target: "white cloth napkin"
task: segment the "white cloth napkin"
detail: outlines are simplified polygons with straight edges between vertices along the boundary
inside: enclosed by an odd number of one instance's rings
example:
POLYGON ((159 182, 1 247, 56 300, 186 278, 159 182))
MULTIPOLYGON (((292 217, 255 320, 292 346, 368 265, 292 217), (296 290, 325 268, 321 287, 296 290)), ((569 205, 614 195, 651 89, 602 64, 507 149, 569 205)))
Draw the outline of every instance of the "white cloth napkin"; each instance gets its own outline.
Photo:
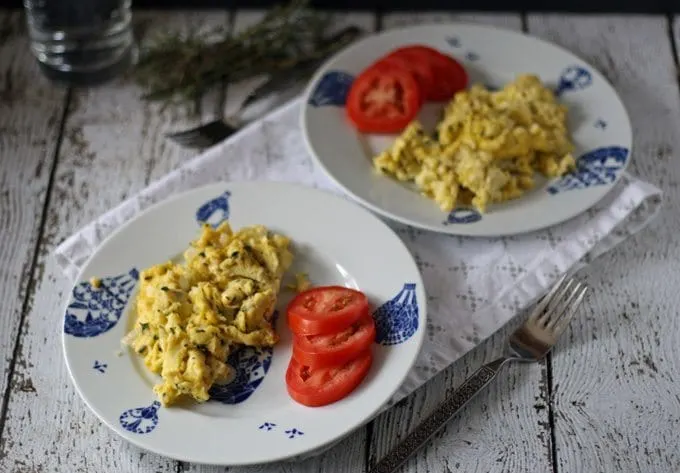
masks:
MULTIPOLYGON (((648 224, 660 208, 660 190, 627 174, 598 205, 576 218, 547 230, 519 236, 500 238, 464 238, 422 231, 400 224, 388 222, 409 248, 420 267, 428 297, 428 319, 426 340, 415 366, 390 404, 401 399, 488 337, 544 293, 557 278, 578 263, 586 261, 607 251, 648 224)), ((305 147, 299 126, 300 99, 297 99, 249 126, 240 133, 197 157, 103 215, 63 242, 55 251, 57 262, 69 278, 75 279, 84 263, 108 235, 149 206, 174 194, 213 182, 224 181, 265 180, 296 182, 342 194, 313 163, 305 147)))

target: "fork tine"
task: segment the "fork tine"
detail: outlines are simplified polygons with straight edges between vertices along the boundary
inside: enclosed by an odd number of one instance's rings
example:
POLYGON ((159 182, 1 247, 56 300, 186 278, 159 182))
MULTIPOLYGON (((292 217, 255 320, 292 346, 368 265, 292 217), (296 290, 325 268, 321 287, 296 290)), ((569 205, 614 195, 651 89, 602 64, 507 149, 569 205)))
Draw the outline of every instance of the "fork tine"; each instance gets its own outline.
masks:
POLYGON ((559 291, 557 291, 553 298, 549 302, 546 308, 542 314, 538 317, 538 322, 545 325, 550 321, 550 316, 555 310, 556 306, 560 303, 567 293, 571 290, 573 285, 578 284, 573 278, 569 278, 571 279, 566 280, 565 284, 560 285, 559 291))
POLYGON ((195 132, 197 133, 193 133, 182 135, 177 137, 173 137, 169 136, 169 138, 184 147, 189 147, 193 148, 200 147, 208 147, 213 143, 209 139, 199 132, 195 132))
POLYGON ((204 137, 200 134, 193 135, 189 135, 184 137, 178 138, 170 138, 175 142, 185 147, 206 147, 209 145, 209 141, 204 137))
POLYGON ((195 136, 199 135, 200 130, 201 126, 187 130, 182 131, 173 133, 167 133, 166 136, 171 139, 176 140, 181 140, 195 136))
POLYGON ((553 305, 548 308, 547 313, 547 318, 546 327, 553 327, 564 314, 566 310, 574 299, 584 284, 577 282, 573 288, 569 285, 560 293, 559 297, 556 297, 553 305))
POLYGON ((538 319, 544 312, 547 306, 554 297, 557 292, 563 285, 567 277, 567 274, 562 275, 550 290, 539 302, 535 307, 529 316, 528 320, 534 322, 538 321, 538 319))
POLYGON ((232 125, 220 120, 215 121, 187 130, 181 132, 165 135, 182 146, 194 148, 206 148, 214 145, 224 140, 241 129, 238 125, 232 125))
POLYGON ((555 337, 559 336, 566 328, 576 313, 577 308, 579 307, 584 300, 589 288, 584 284, 579 284, 579 287, 573 292, 565 303, 562 312, 546 326, 552 331, 555 337))
POLYGON ((194 132, 189 133, 187 132, 183 132, 175 135, 167 135, 168 138, 176 142, 181 144, 193 141, 198 137, 200 137, 200 133, 194 132))
POLYGON ((199 130, 187 130, 189 131, 180 132, 173 134, 167 134, 166 136, 171 139, 178 141, 182 141, 194 139, 196 137, 201 135, 199 130))

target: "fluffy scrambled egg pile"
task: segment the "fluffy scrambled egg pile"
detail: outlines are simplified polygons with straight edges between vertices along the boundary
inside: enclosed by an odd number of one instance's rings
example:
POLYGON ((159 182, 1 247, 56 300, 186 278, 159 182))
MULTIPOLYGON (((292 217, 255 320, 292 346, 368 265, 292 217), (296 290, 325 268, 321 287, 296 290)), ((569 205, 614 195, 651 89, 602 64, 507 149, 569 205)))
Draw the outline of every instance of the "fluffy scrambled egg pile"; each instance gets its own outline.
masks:
POLYGON ((445 109, 443 118, 437 127, 436 139, 428 136, 419 122, 412 122, 389 149, 374 158, 373 165, 378 172, 389 175, 400 181, 413 181, 422 193, 436 202, 444 212, 451 211, 457 204, 472 205, 484 213, 488 204, 516 198, 535 186, 534 177, 536 171, 550 178, 560 176, 575 168, 575 160, 571 153, 573 149, 566 126, 567 108, 557 102, 552 91, 545 87, 535 75, 522 75, 499 91, 490 91, 480 85, 475 85, 468 90, 457 93, 445 109))
POLYGON ((185 264, 168 262, 148 268, 140 274, 140 289, 136 300, 137 318, 134 329, 124 341, 143 357, 146 368, 162 377, 162 382, 153 388, 163 405, 171 405, 185 395, 199 401, 209 400, 209 390, 213 384, 228 381, 233 374, 232 369, 226 362, 228 355, 241 346, 268 347, 277 343, 278 337, 271 322, 283 275, 292 262, 293 256, 289 248, 289 239, 281 235, 271 233, 263 226, 250 226, 233 233, 229 223, 225 222, 215 229, 206 224, 199 236, 184 253, 185 264))

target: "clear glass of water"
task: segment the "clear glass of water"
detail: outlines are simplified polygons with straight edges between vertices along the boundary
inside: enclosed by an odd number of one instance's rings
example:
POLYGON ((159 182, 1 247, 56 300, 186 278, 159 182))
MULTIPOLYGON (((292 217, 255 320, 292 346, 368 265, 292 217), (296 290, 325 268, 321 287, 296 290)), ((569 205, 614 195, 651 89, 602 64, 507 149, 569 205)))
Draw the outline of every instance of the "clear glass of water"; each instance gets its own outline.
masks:
POLYGON ((24 4, 32 50, 46 76, 55 81, 76 85, 92 85, 109 80, 125 71, 133 61, 135 50, 133 39, 131 19, 131 0, 24 0, 24 4))

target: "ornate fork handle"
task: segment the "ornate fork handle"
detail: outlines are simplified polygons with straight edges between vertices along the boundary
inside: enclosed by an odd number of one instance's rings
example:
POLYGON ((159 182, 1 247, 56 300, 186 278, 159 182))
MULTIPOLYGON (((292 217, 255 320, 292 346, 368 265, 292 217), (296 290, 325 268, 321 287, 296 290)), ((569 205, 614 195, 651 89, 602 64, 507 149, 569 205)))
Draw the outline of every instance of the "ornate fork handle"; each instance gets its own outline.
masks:
POLYGON ((398 468, 413 454, 418 450, 439 430, 468 402, 489 383, 493 380, 502 366, 510 358, 502 357, 483 366, 471 376, 449 397, 439 406, 402 441, 382 458, 369 473, 392 473, 398 468))

